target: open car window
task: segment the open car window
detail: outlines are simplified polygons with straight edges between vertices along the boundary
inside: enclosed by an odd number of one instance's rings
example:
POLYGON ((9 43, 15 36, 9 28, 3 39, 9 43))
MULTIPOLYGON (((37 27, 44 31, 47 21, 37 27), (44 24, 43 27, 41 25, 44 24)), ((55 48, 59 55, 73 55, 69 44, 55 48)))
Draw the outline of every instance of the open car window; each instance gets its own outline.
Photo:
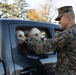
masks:
POLYGON ((26 43, 24 43, 26 38, 31 38, 32 37, 38 40, 39 41, 48 40, 46 39, 52 37, 48 35, 50 34, 47 33, 49 33, 48 29, 40 28, 38 28, 34 27, 36 28, 30 27, 19 27, 16 29, 17 35, 17 41, 18 47, 19 49, 17 50, 20 50, 24 53, 35 53, 27 49, 29 48, 24 44, 26 43))

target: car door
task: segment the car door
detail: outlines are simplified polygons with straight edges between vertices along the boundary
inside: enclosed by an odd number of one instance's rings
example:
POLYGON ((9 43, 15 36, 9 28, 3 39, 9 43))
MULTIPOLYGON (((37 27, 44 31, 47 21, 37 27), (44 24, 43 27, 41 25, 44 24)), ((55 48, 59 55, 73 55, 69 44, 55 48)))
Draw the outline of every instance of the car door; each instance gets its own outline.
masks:
POLYGON ((21 51, 19 49, 16 31, 19 30, 28 31, 32 28, 35 27, 41 30, 42 34, 43 37, 47 39, 48 38, 52 38, 53 37, 52 28, 51 30, 49 24, 46 23, 36 22, 27 21, 23 22, 19 21, 21 22, 11 23, 9 27, 10 29, 10 36, 11 40, 12 52, 12 56, 14 64, 15 72, 16 75, 20 74, 21 75, 31 75, 29 74, 34 75, 40 75, 38 74, 43 75, 47 75, 54 74, 55 69, 57 60, 56 53, 51 52, 44 54, 39 54, 41 55, 36 54, 32 54, 26 53, 25 54, 21 51))

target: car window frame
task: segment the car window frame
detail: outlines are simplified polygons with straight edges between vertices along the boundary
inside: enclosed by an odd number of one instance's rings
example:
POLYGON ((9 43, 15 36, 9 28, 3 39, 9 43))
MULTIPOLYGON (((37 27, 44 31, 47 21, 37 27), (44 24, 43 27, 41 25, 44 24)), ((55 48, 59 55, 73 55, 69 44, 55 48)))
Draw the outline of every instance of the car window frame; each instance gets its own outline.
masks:
POLYGON ((44 26, 38 25, 40 26, 36 25, 38 26, 34 25, 28 24, 30 25, 23 23, 25 24, 21 23, 23 24, 18 23, 20 24, 10 24, 10 28, 9 26, 10 30, 10 32, 11 44, 12 48, 14 48, 18 46, 17 41, 16 43, 17 38, 13 38, 16 37, 16 28, 20 26, 27 27, 31 26, 29 27, 35 27, 39 28, 39 27, 48 29, 50 33, 48 34, 52 37, 53 36, 52 32, 50 32, 50 30, 49 25, 42 25, 44 26), (11 36, 12 31, 13 33, 11 36), (12 41, 12 39, 13 39, 13 40, 12 41))

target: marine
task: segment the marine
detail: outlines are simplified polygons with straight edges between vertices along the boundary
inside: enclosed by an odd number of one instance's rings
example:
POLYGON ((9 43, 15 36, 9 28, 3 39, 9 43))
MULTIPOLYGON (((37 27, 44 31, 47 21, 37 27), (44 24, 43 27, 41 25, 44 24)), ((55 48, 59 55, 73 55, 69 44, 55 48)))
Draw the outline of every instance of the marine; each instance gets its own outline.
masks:
POLYGON ((38 41, 37 39, 33 38, 29 38, 29 40, 27 41, 25 41, 25 43, 29 48, 35 52, 35 53, 40 54, 53 51, 57 52, 57 63, 55 73, 55 75, 76 75, 76 27, 75 20, 75 16, 72 6, 62 6, 64 7, 60 7, 58 10, 58 14, 59 13, 56 19, 54 20, 59 21, 59 23, 61 27, 63 30, 63 31, 53 38, 48 38, 47 40, 43 41, 38 41))

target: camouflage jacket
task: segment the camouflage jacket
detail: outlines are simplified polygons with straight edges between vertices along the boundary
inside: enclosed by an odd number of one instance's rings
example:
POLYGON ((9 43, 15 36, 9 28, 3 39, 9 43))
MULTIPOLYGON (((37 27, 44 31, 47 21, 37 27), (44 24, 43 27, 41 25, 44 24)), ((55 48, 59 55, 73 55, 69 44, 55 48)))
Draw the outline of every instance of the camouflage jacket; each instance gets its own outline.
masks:
POLYGON ((40 41, 34 40, 36 39, 31 39, 26 42, 28 47, 34 51, 39 54, 40 53, 44 53, 52 51, 57 51, 57 63, 56 70, 55 74, 58 75, 76 75, 76 24, 74 25, 69 29, 64 31, 53 38, 51 39, 47 39, 47 40, 42 42, 40 41))

